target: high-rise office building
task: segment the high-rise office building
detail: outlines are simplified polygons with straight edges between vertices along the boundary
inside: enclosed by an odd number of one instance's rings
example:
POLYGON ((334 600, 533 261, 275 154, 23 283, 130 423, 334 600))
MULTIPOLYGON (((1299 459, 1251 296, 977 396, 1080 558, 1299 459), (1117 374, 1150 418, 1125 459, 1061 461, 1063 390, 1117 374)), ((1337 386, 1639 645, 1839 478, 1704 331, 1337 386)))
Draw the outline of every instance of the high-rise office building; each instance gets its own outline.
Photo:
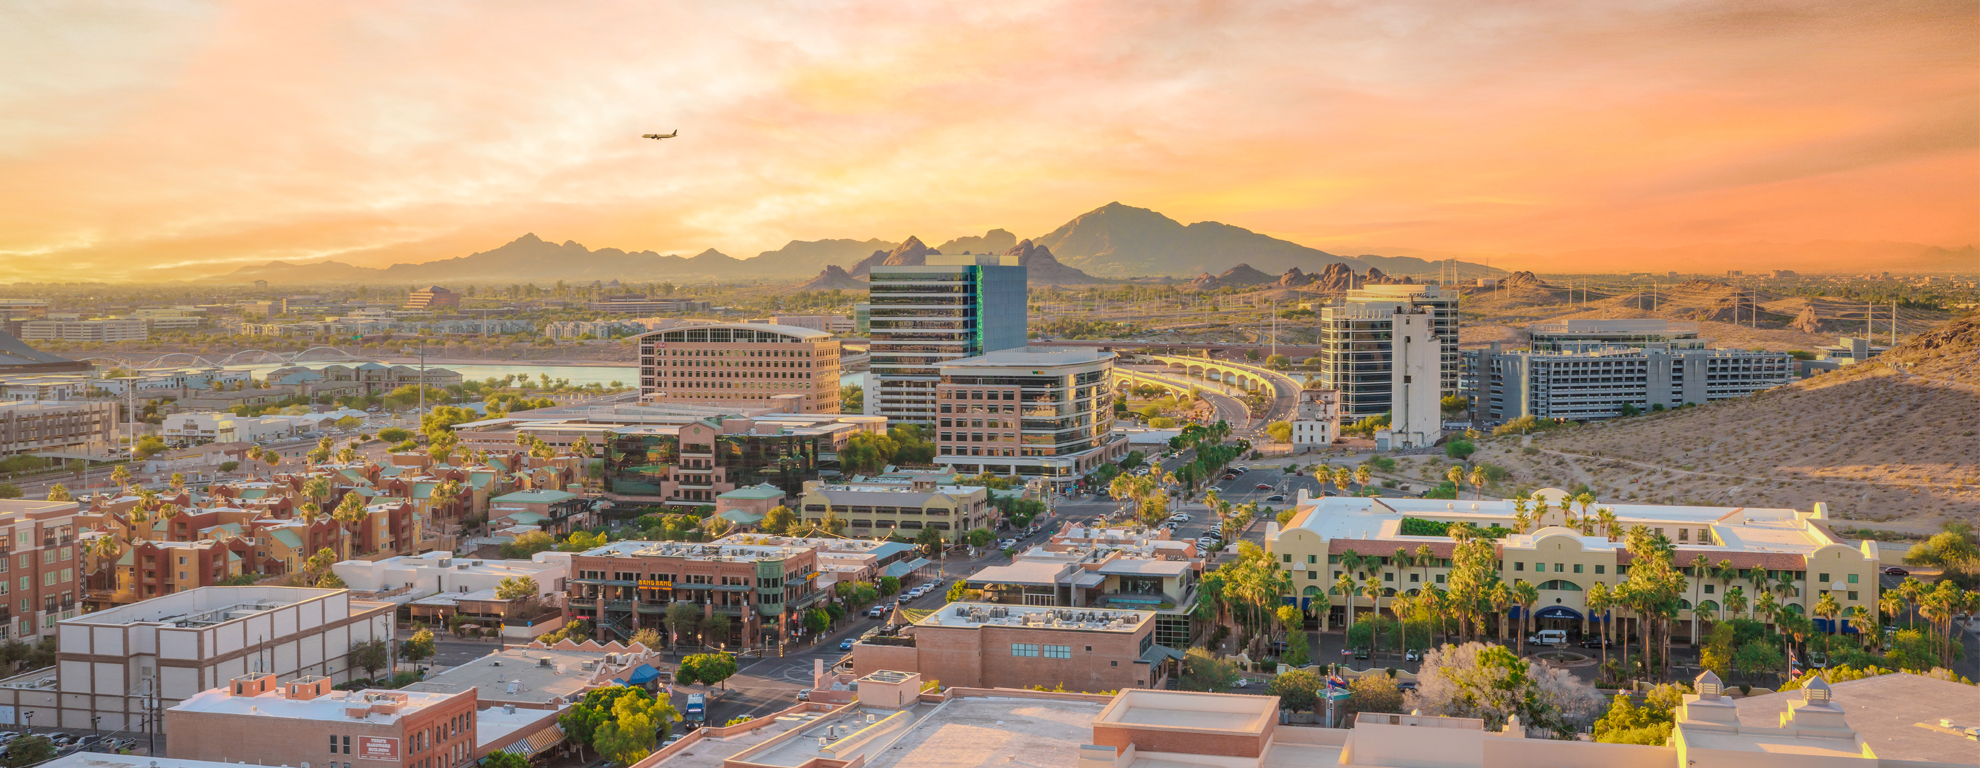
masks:
POLYGON ((826 414, 839 413, 840 343, 829 333, 819 330, 779 325, 739 323, 671 328, 639 336, 642 401, 665 401, 761 408, 794 399, 794 412, 826 414))
MULTIPOLYGON (((1340 417, 1344 423, 1380 415, 1393 410, 1398 366, 1394 342, 1398 315, 1418 315, 1437 346, 1436 398, 1458 393, 1458 338, 1457 293, 1429 285, 1377 285, 1348 291, 1343 299, 1321 309, 1321 387, 1341 391, 1340 417)), ((1409 381, 1413 384, 1419 380, 1411 371, 1409 381)))
POLYGON ((940 366, 939 421, 934 437, 939 461, 965 474, 987 473, 1048 480, 1056 488, 1066 488, 1104 464, 1119 460, 1129 452, 1126 436, 1113 434, 1112 353, 1089 349, 1017 348, 949 362, 940 366))
POLYGON ((868 413, 886 416, 891 422, 919 424, 925 429, 935 426, 942 363, 1026 345, 1027 299, 1026 270, 1014 256, 976 255, 929 255, 925 265, 877 266, 871 269, 870 307, 871 375, 876 391, 867 393, 868 413))

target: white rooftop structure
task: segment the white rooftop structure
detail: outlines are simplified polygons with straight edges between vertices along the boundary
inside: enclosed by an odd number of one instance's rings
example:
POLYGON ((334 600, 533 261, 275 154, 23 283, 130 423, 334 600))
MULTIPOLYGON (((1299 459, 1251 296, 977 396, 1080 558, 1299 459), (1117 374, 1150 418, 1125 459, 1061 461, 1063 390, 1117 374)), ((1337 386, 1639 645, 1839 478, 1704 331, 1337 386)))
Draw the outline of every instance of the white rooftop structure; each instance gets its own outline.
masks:
POLYGON ((612 542, 582 553, 586 557, 677 557, 718 562, 752 562, 789 559, 809 551, 810 547, 770 545, 749 545, 711 542, 703 543, 648 541, 622 541, 612 542))
POLYGON ((984 626, 996 626, 1117 632, 1135 632, 1155 617, 1154 613, 1144 611, 1013 605, 988 603, 951 603, 915 622, 916 626, 967 628, 980 628, 984 626))
POLYGON ((416 555, 395 556, 376 561, 348 560, 334 563, 331 570, 353 590, 367 592, 387 592, 404 590, 423 595, 441 592, 470 592, 496 588, 504 578, 529 577, 535 581, 541 594, 560 592, 568 575, 569 553, 553 552, 537 553, 531 560, 490 560, 456 557, 452 553, 435 551, 416 555))
POLYGON ((375 724, 389 724, 425 708, 445 702, 459 694, 403 690, 391 691, 340 691, 314 698, 289 698, 277 690, 253 696, 235 695, 229 688, 208 689, 170 708, 177 711, 251 716, 298 720, 345 722, 356 719, 375 724), (350 713, 361 708, 367 710, 363 718, 356 718, 350 713))

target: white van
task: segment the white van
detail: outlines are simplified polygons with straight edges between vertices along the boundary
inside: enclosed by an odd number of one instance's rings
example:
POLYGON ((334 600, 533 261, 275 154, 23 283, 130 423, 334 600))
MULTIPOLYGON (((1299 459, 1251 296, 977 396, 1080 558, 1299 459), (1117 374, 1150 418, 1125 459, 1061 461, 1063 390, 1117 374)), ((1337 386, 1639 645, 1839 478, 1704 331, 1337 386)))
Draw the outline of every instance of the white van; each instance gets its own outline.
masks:
POLYGON ((1553 629, 1547 629, 1539 631, 1528 638, 1528 644, 1549 645, 1565 645, 1567 641, 1567 634, 1565 630, 1553 629))

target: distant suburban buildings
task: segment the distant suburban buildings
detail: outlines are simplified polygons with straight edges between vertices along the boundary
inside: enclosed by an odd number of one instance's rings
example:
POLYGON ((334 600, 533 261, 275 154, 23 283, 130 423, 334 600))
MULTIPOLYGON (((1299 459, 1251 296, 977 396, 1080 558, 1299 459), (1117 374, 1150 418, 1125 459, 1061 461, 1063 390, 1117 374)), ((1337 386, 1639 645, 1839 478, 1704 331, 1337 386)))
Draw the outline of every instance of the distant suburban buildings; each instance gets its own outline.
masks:
POLYGON ((588 337, 595 339, 608 339, 639 334, 650 330, 645 324, 634 321, 558 321, 545 323, 541 330, 543 337, 554 340, 567 341, 578 340, 588 337))
POLYGON ((30 341, 92 342, 98 343, 147 340, 149 331, 149 324, 143 319, 114 319, 58 320, 47 319, 25 321, 21 326, 21 338, 30 341))
POLYGON ((1026 346, 1027 302, 1026 270, 1014 256, 929 255, 924 266, 874 266, 871 272, 871 374, 876 386, 864 396, 868 412, 887 417, 891 423, 916 424, 930 430, 938 423, 937 394, 941 386, 941 367, 945 362, 1026 346))
POLYGON ((1113 432, 1113 353, 1085 348, 1020 347, 939 362, 937 388, 934 392, 937 413, 933 437, 937 447, 936 460, 964 474, 990 474, 1043 479, 1062 489, 1102 466, 1127 455, 1128 439, 1113 432))
POLYGON ((264 378, 271 383, 304 384, 323 382, 334 384, 345 383, 354 385, 365 394, 372 395, 387 393, 399 387, 423 383, 431 387, 443 387, 462 383, 462 374, 445 368, 427 367, 423 370, 418 366, 404 365, 392 365, 370 362, 355 365, 331 364, 316 368, 304 366, 289 366, 269 371, 264 378))
POLYGON ((839 315, 776 315, 765 318, 754 319, 749 322, 807 328, 835 334, 844 334, 852 332, 855 328, 854 319, 839 315))
POLYGON ((451 290, 437 286, 430 287, 411 292, 405 305, 405 309, 419 311, 432 311, 458 308, 461 303, 461 296, 451 290))
POLYGON ((839 413, 840 342, 825 331, 788 326, 739 323, 680 327, 652 332, 639 337, 641 400, 762 408, 789 402, 793 412, 821 414, 839 413))
POLYGON ((1788 353, 1707 348, 1694 323, 1648 320, 1571 320, 1533 326, 1531 350, 1501 351, 1497 344, 1463 353, 1464 380, 1477 417, 1486 424, 1501 423, 1524 416, 1585 421, 1625 416, 1625 406, 1639 412, 1741 397, 1788 383, 1795 378, 1795 361, 1788 353))
POLYGON ((711 302, 685 299, 664 299, 652 297, 632 295, 610 295, 591 302, 589 306, 592 311, 607 314, 646 315, 667 313, 704 312, 712 310, 711 302))
POLYGON ((1343 299, 1321 308, 1319 326, 1321 338, 1320 387, 1340 392, 1339 420, 1346 423, 1390 413, 1394 447, 1429 445, 1441 435, 1441 413, 1436 406, 1443 396, 1458 392, 1458 295, 1431 285, 1379 285, 1349 290, 1343 299))

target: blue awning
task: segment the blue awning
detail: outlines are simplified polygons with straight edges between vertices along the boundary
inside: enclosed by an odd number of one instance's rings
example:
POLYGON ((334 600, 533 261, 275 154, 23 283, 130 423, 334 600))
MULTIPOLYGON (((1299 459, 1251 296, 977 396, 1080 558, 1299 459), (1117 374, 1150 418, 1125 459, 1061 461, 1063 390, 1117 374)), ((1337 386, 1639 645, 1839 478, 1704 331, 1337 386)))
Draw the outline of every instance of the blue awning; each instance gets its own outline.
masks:
POLYGON ((643 664, 632 671, 626 679, 626 683, 630 685, 643 685, 659 678, 659 672, 650 665, 643 664))
POLYGON ((1541 619, 1563 619, 1578 620, 1582 618, 1581 614, 1564 606, 1550 606, 1536 612, 1535 617, 1541 619))

